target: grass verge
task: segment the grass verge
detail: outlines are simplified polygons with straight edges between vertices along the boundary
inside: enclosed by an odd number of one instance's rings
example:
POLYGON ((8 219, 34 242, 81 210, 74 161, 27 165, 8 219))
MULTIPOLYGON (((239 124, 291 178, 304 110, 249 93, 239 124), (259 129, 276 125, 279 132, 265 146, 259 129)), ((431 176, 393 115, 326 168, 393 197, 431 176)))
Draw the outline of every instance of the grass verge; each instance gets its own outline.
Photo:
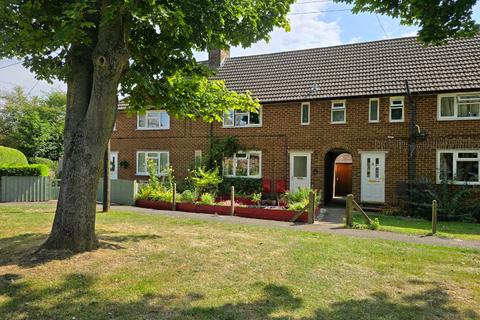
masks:
POLYGON ((480 312, 480 251, 409 244, 394 241, 368 240, 339 236, 262 227, 206 222, 188 219, 120 212, 98 214, 97 227, 102 248, 92 252, 74 255, 60 253, 41 260, 30 254, 47 236, 53 216, 53 206, 0 206, 0 314, 2 319, 299 319, 303 320, 324 319, 479 319, 480 312))

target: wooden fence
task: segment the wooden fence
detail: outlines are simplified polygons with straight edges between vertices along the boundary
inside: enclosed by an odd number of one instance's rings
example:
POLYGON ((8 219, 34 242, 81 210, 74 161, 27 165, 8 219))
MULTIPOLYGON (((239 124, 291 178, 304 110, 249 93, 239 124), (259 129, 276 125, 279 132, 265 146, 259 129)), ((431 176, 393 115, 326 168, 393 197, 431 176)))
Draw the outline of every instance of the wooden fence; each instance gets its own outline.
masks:
MULTIPOLYGON (((115 204, 124 205, 134 205, 136 196, 138 191, 138 183, 135 181, 118 179, 116 180, 111 180, 110 195, 110 202, 115 204)), ((100 179, 97 194, 97 200, 102 202, 103 198, 103 179, 100 179)))
POLYGON ((2 176, 0 179, 0 202, 28 202, 47 201, 51 199, 51 182, 50 177, 26 176, 27 177, 19 176, 2 176))

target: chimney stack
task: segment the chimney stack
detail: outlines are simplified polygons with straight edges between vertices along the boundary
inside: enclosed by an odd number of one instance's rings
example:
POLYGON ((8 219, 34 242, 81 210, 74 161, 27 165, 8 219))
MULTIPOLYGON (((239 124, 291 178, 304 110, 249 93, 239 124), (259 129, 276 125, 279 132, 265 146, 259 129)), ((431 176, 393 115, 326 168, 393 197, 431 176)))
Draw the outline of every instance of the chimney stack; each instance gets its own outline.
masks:
POLYGON ((225 59, 230 57, 230 50, 231 49, 228 48, 224 49, 210 49, 208 53, 208 63, 209 67, 217 68, 218 67, 222 66, 225 59))

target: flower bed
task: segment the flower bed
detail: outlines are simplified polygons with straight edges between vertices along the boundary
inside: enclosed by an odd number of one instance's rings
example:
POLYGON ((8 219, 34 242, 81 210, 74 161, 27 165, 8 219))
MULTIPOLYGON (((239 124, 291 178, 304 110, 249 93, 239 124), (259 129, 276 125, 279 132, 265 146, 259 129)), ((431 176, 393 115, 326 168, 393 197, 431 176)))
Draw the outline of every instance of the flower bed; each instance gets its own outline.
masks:
MULTIPOLYGON (((271 220, 280 221, 290 221, 298 212, 290 210, 282 209, 261 208, 251 207, 235 207, 235 215, 237 216, 251 218, 271 220)), ((304 212, 297 220, 299 222, 308 222, 308 212, 304 212)))
POLYGON ((230 206, 214 205, 199 204, 191 203, 177 203, 177 210, 180 211, 198 213, 206 213, 224 215, 229 215, 230 213, 230 206))
MULTIPOLYGON (((297 213, 297 211, 282 209, 254 207, 235 206, 235 216, 250 218, 271 220, 280 221, 290 221, 297 213)), ((177 203, 177 210, 180 211, 196 213, 203 213, 225 215, 230 215, 230 206, 222 205, 211 205, 191 203, 177 203)), ((172 207, 171 203, 158 201, 146 200, 136 200, 136 206, 140 207, 163 210, 171 210, 172 207)), ((297 222, 308 222, 308 212, 303 212, 301 216, 297 220, 297 222)))

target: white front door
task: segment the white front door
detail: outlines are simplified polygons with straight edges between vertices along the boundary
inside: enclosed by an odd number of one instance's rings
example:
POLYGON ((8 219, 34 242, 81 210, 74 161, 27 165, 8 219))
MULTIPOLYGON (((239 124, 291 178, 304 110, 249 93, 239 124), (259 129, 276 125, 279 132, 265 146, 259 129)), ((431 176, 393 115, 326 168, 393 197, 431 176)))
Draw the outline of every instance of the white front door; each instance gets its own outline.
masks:
POLYGON ((361 154, 361 202, 384 203, 385 201, 385 153, 381 152, 366 152, 361 154))
POLYGON ((311 153, 301 152, 291 152, 290 155, 290 191, 296 191, 299 187, 306 188, 311 188, 311 153))
POLYGON ((110 152, 109 156, 110 158, 110 178, 111 180, 115 180, 118 179, 118 152, 110 152))

